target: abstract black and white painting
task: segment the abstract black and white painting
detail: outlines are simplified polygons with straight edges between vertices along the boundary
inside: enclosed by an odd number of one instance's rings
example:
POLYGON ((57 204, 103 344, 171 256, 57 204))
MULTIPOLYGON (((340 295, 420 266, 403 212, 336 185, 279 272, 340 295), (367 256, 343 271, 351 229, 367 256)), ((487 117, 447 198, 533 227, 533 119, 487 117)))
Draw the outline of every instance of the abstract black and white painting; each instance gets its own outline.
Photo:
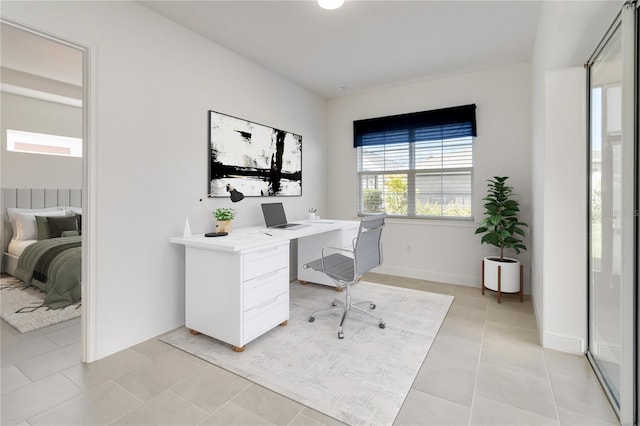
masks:
POLYGON ((227 183, 246 196, 302 196, 302 136, 209 110, 209 197, 228 197, 227 183))

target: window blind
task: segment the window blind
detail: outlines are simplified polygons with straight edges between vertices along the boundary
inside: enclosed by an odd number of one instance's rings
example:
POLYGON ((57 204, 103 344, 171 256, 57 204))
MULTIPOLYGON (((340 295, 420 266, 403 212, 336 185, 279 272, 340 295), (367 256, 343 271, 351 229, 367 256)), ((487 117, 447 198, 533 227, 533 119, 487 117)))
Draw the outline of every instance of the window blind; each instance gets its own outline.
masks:
POLYGON ((420 141, 443 140, 473 136, 477 136, 475 111, 476 104, 460 106, 391 116, 366 119, 354 121, 354 147, 367 146, 396 144, 420 141))

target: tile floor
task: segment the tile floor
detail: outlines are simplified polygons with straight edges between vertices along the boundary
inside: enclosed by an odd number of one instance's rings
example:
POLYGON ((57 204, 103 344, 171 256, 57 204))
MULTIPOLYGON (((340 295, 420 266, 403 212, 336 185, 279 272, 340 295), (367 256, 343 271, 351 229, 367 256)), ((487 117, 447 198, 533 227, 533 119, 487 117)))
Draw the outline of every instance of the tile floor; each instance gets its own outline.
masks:
MULTIPOLYGON (((335 420, 154 339, 90 364, 80 363, 80 321, 75 320, 22 335, 3 322, 1 326, 1 425, 337 425, 335 420)), ((366 278, 371 281, 454 295, 454 302, 394 424, 399 425, 610 425, 618 423, 585 358, 544 349, 538 343, 538 332, 531 301, 521 304, 515 296, 504 297, 499 305, 494 293, 482 297, 479 289, 369 273, 366 278)))

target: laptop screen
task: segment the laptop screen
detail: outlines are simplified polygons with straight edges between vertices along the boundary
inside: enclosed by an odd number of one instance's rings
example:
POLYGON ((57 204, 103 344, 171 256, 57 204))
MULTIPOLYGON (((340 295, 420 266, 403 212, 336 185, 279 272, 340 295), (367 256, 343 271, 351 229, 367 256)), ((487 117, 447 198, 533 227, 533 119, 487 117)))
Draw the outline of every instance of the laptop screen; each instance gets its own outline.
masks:
POLYGON ((264 218, 265 222, 267 228, 275 226, 282 225, 287 223, 287 221, 283 205, 280 201, 276 203, 269 203, 261 204, 264 218))

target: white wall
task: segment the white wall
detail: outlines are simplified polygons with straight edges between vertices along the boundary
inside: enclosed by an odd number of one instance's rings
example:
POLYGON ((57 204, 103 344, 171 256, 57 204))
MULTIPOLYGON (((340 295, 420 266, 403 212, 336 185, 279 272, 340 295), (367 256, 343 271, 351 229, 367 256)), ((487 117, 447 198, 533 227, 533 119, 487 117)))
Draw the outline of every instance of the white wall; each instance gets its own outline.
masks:
MULTIPOLYGON (((205 200, 204 207, 198 200, 207 193, 207 111, 211 109, 294 132, 303 136, 303 196, 282 199, 291 219, 304 217, 307 207, 317 206, 323 214, 326 210, 326 104, 324 99, 167 20, 137 3, 129 2, 3 2, 3 16, 78 42, 84 41, 94 47, 96 69, 92 71, 98 93, 94 93, 95 122, 91 123, 97 133, 96 149, 91 154, 96 162, 90 177, 97 209, 87 212, 95 224, 95 272, 96 304, 91 313, 95 327, 92 358, 100 358, 184 324, 184 248, 168 244, 169 237, 182 234, 187 215, 194 233, 213 230, 209 212, 220 206, 231 206, 230 200, 205 200)), ((249 198, 233 206, 237 211, 236 227, 263 223, 259 205, 265 199, 249 198)))
MULTIPOLYGON (((328 103, 329 123, 329 215, 338 218, 351 218, 357 214, 358 181, 356 171, 356 151, 353 147, 353 120, 420 111, 473 103, 477 104, 477 125, 478 135, 474 142, 474 181, 473 211, 476 222, 422 220, 416 219, 390 219, 384 233, 384 263, 379 272, 477 287, 481 286, 481 261, 484 256, 498 253, 496 247, 480 245, 480 237, 473 233, 482 215, 482 199, 486 193, 486 179, 497 175, 510 177, 508 182, 513 186, 521 204, 521 220, 528 223, 531 217, 530 210, 531 95, 530 64, 518 64, 493 69, 441 78, 332 99, 328 103)), ((518 257, 529 271, 529 254, 523 251, 518 257)), ((528 272, 525 281, 525 291, 529 293, 528 272)))
POLYGON ((10 152, 6 151, 6 130, 8 129, 82 138, 82 112, 81 108, 13 94, 0 93, 0 128, 1 132, 0 161, 0 187, 30 188, 82 188, 82 159, 78 158, 10 152))
POLYGON ((574 353, 583 352, 586 348, 587 314, 586 310, 587 290, 587 240, 586 236, 587 172, 585 71, 583 66, 545 72, 545 115, 544 192, 543 213, 545 218, 543 259, 544 267, 542 278, 544 285, 544 314, 545 326, 542 331, 543 346, 574 353))

